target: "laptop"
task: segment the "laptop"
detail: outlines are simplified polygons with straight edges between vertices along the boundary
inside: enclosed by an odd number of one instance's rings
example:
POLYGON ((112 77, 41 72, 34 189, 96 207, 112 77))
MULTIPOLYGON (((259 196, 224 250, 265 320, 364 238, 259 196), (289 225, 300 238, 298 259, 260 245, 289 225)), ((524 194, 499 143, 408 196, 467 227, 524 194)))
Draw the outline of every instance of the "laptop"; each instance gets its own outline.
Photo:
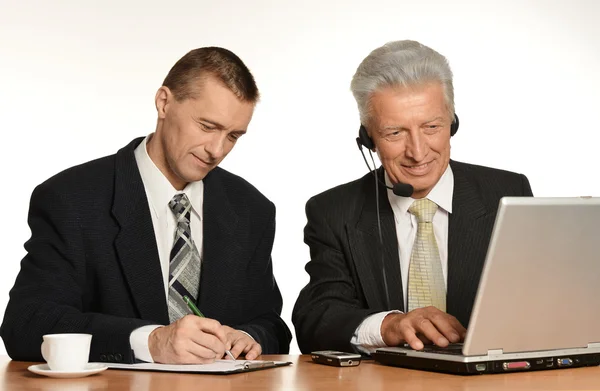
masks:
POLYGON ((485 374, 595 366, 600 365, 600 198, 585 197, 566 198, 503 197, 500 203, 464 344, 457 344, 444 348, 428 346, 419 351, 404 347, 379 348, 372 356, 375 360, 385 365, 458 374, 485 374))

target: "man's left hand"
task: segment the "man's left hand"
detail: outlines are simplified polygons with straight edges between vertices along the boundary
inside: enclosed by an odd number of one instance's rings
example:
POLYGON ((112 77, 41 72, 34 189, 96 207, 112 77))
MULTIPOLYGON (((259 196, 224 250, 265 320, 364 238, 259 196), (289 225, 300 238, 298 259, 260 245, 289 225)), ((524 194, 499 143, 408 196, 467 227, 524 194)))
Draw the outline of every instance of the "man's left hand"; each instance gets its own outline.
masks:
POLYGON ((246 359, 253 360, 257 358, 262 352, 262 348, 258 342, 242 331, 234 329, 228 326, 222 326, 225 330, 228 343, 231 347, 230 351, 236 359, 244 352, 246 359))

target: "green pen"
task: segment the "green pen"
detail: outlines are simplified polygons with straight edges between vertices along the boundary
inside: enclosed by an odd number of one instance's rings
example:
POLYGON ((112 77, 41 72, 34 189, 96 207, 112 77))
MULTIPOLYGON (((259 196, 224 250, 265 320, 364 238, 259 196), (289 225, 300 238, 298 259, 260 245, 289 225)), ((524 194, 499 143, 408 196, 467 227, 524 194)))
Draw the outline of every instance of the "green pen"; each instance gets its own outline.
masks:
POLYGON ((190 298, 186 295, 182 297, 184 298, 183 299, 186 303, 192 312, 196 315, 203 318, 205 317, 196 306, 190 298))
MULTIPOLYGON (((194 314, 200 317, 205 318, 205 317, 196 306, 190 298, 186 295, 185 296, 184 294, 183 299, 194 314)), ((233 360, 235 360, 235 358, 229 350, 225 350, 226 354, 233 360)))

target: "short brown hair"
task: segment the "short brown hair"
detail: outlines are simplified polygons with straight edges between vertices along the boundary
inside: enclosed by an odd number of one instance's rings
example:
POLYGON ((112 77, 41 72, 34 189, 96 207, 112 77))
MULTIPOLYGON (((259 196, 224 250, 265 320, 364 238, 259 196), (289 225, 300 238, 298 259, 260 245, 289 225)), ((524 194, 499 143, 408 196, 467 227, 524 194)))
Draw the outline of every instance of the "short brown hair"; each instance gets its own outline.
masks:
POLYGON ((192 50, 185 55, 175 63, 164 80, 163 85, 169 88, 178 102, 195 96, 196 91, 192 84, 210 75, 218 79, 241 100, 245 102, 256 103, 259 99, 259 92, 253 76, 250 71, 240 58, 232 52, 226 49, 218 47, 206 47, 192 50))

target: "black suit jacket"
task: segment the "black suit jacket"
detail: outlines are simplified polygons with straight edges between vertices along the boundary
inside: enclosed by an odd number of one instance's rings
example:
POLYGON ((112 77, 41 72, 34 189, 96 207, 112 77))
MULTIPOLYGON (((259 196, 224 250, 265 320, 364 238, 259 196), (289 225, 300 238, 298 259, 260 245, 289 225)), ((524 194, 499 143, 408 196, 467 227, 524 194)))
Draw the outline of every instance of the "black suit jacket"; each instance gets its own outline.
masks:
MULTIPOLYGON (((295 305, 292 317, 299 346, 303 353, 324 349, 352 351, 350 341, 355 330, 365 318, 374 313, 394 309, 405 311, 394 215, 385 191, 380 191, 381 224, 383 239, 383 249, 379 241, 373 174, 367 174, 363 178, 329 190, 310 199, 306 204, 307 224, 304 231, 306 244, 310 247, 311 261, 305 266, 311 280, 302 290, 295 305), (388 307, 383 280, 381 251, 383 251, 390 302, 388 307)), ((454 177, 453 210, 449 217, 447 302, 447 312, 454 316, 467 327, 500 198, 504 196, 532 196, 531 189, 526 176, 505 171, 451 161, 454 177)), ((383 170, 379 169, 379 175, 383 180, 383 170)))
MULTIPOLYGON (((139 137, 113 155, 71 168, 51 178, 36 188, 32 195, 28 221, 33 235, 25 245, 27 252, 13 288, 0 332, 9 355, 16 360, 41 361, 40 346, 43 334, 75 332, 93 334, 90 361, 134 362, 129 340, 130 333, 139 326, 169 323, 165 292, 154 231, 146 195, 134 155, 134 148, 143 140, 139 137)), ((203 231, 203 260, 198 305, 205 316, 216 319, 223 324, 246 331, 260 343, 264 353, 288 353, 291 336, 290 331, 280 317, 282 298, 272 272, 271 254, 275 229, 275 206, 245 180, 217 167, 204 178, 203 231)))

